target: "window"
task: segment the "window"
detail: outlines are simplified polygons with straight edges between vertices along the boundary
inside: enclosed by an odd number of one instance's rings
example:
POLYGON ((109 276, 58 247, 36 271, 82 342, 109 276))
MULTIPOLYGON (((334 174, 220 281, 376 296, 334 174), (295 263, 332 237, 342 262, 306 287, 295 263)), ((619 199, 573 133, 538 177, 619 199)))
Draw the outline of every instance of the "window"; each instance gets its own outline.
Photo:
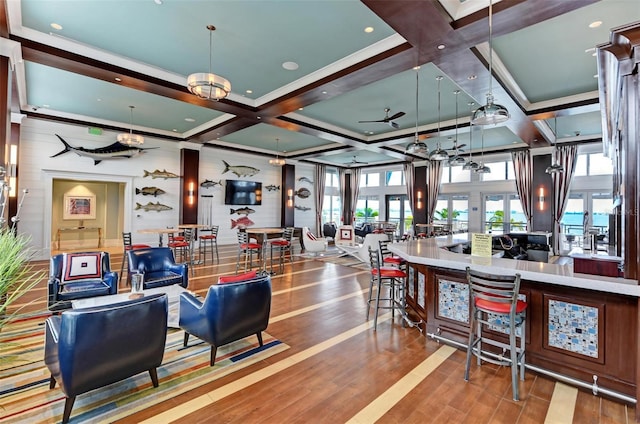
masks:
POLYGON ((613 168, 612 161, 608 158, 604 157, 603 153, 584 153, 582 154, 578 154, 574 172, 574 176, 583 176, 606 175, 613 175, 613 168))
POLYGON ((365 221, 376 221, 379 215, 380 209, 380 204, 378 196, 359 196, 356 205, 356 221, 360 222, 365 221))
POLYGON ((469 170, 463 170, 462 166, 444 166, 441 179, 441 184, 452 183, 467 182, 471 182, 471 174, 469 170))
POLYGON ((491 194, 485 195, 484 206, 485 213, 484 226, 485 230, 497 233, 509 233, 527 230, 526 219, 518 195, 512 194, 491 194))
POLYGON ((341 207, 340 196, 336 195, 325 195, 323 200, 322 219, 323 223, 330 222, 341 223, 341 207))
POLYGON ((361 175, 359 187, 379 187, 380 185, 380 174, 376 172, 377 173, 362 173, 361 175))
POLYGON ((482 181, 496 181, 511 180, 515 179, 515 175, 512 161, 508 160, 510 161, 506 161, 486 163, 486 165, 491 169, 491 173, 482 174, 482 181))
POLYGON ((385 185, 388 186, 400 186, 405 184, 404 179, 404 171, 386 171, 385 176, 385 185))
POLYGON ((325 188, 333 187, 338 188, 339 188, 339 179, 338 174, 334 171, 327 171, 325 175, 325 188))

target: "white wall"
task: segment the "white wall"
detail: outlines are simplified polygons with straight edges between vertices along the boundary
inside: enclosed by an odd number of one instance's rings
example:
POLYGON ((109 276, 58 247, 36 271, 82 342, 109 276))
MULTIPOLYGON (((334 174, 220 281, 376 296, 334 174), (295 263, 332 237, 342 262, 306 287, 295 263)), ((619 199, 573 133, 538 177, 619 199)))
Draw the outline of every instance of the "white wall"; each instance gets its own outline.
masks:
MULTIPOLYGON (((158 235, 137 233, 140 229, 159 228, 178 225, 181 178, 161 179, 143 178, 144 171, 165 170, 176 174, 180 174, 180 149, 198 147, 188 143, 179 143, 146 137, 143 147, 150 149, 142 155, 131 159, 107 160, 95 166, 92 159, 78 156, 74 153, 66 153, 55 158, 50 158, 65 148, 54 134, 62 136, 70 145, 89 149, 107 146, 115 141, 116 133, 106 131, 100 136, 90 135, 85 127, 26 118, 22 121, 19 164, 19 188, 29 190, 20 214, 19 232, 30 234, 32 246, 38 251, 37 259, 50 258, 51 240, 56 237, 51 227, 52 192, 52 179, 61 178, 90 181, 112 181, 124 183, 124 213, 121 225, 124 231, 131 231, 135 242, 157 244, 158 235), (136 210, 136 202, 142 204, 159 202, 174 209, 161 212, 136 210), (159 197, 135 195, 135 188, 140 188, 153 185, 167 192, 159 197)), ((256 227, 271 227, 280 225, 280 198, 283 189, 270 192, 265 189, 267 185, 281 185, 281 168, 268 165, 268 157, 245 154, 214 148, 200 148, 199 182, 209 179, 215 181, 230 179, 258 181, 263 183, 262 205, 250 207, 256 211, 248 216, 256 227), (230 172, 224 173, 223 158, 231 165, 249 165, 261 170, 252 177, 239 177, 230 172)), ((241 215, 231 214, 230 209, 239 207, 224 205, 224 187, 217 186, 209 189, 199 187, 199 194, 213 194, 212 205, 213 224, 220 225, 219 244, 236 244, 236 229, 231 229, 231 219, 239 219, 241 215)), ((311 207, 309 211, 295 211, 295 226, 313 226, 315 221, 313 195, 307 199, 295 198, 296 204, 311 207)), ((313 181, 313 165, 296 164, 296 189, 304 186, 313 193, 313 186, 299 182, 297 178, 306 176, 313 181)), ((199 222, 204 222, 203 206, 205 202, 201 199, 199 222)), ((121 245, 121 240, 105 240, 106 245, 121 245)))

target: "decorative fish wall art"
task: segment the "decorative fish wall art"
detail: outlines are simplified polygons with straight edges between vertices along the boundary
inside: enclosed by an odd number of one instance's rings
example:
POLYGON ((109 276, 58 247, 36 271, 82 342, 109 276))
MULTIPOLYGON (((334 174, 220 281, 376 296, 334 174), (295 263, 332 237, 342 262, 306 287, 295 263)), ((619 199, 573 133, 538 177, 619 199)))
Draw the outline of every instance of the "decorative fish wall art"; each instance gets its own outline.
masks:
POLYGON ((163 211, 172 210, 173 208, 169 206, 162 204, 158 202, 155 203, 149 202, 145 205, 139 204, 141 203, 136 202, 136 206, 135 210, 137 210, 141 209, 147 212, 151 211, 155 211, 159 212, 163 211))
POLYGON ((313 180, 312 182, 308 177, 303 176, 303 177, 298 178, 298 181, 301 182, 305 182, 311 184, 313 184, 313 180))
POLYGON ((216 181, 218 182, 214 181, 207 179, 201 183, 200 186, 200 187, 205 188, 212 188, 218 185, 222 186, 222 180, 216 181))
POLYGON ((312 209, 310 207, 295 205, 295 209, 297 209, 301 211, 308 211, 312 209))
POLYGON ((238 228, 242 228, 254 225, 254 222, 250 220, 247 216, 243 216, 237 220, 231 219, 231 229, 238 227, 238 228))
POLYGON ((73 152, 80 156, 87 157, 94 160, 94 166, 104 160, 125 159, 135 157, 142 154, 151 147, 145 149, 126 145, 116 142, 108 146, 94 149, 89 149, 81 147, 73 147, 60 136, 56 134, 60 141, 64 144, 65 148, 51 157, 56 157, 68 152, 73 152))
POLYGON ((268 185, 265 187, 267 191, 271 192, 272 191, 278 191, 280 190, 280 186, 272 185, 268 185))
POLYGON ((229 171, 233 173, 239 177, 252 176, 261 171, 256 168, 248 166, 240 165, 229 165, 226 161, 222 160, 225 167, 223 174, 229 171))
POLYGON ((168 179, 171 178, 180 178, 177 174, 169 172, 165 169, 161 172, 158 168, 156 170, 152 172, 145 170, 144 169, 144 173, 143 177, 145 177, 149 176, 153 179, 158 178, 168 179))
POLYGON ((239 215, 243 215, 247 216, 252 213, 255 213, 255 210, 248 207, 242 207, 244 208, 235 209, 231 208, 230 210, 230 214, 234 214, 235 213, 239 215))
POLYGON ((141 189, 136 188, 135 190, 135 194, 137 195, 141 194, 146 196, 148 195, 152 195, 155 197, 166 193, 165 191, 157 187, 144 187, 141 189))
POLYGON ((299 197, 304 199, 308 198, 311 194, 311 193, 308 189, 304 188, 299 188, 295 193, 295 195, 299 197))

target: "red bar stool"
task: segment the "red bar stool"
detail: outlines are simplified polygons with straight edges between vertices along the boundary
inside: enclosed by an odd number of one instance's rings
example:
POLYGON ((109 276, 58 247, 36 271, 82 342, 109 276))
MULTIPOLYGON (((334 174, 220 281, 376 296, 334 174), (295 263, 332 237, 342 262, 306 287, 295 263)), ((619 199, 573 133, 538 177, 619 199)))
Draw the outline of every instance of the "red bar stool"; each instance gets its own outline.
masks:
POLYGON ((391 251, 388 250, 388 245, 391 241, 379 240, 379 246, 380 252, 384 265, 395 266, 405 270, 407 262, 402 258, 398 256, 393 255, 391 251))
POLYGON ((512 380, 513 400, 519 401, 518 365, 520 369, 520 379, 524 381, 525 363, 525 327, 527 302, 518 299, 520 284, 520 273, 514 276, 494 275, 474 271, 467 267, 467 280, 469 284, 470 300, 472 309, 465 372, 465 381, 469 381, 469 374, 472 355, 476 356, 478 365, 483 361, 502 366, 511 366, 512 380), (489 337, 483 334, 483 328, 507 334, 509 338, 508 344, 489 337), (503 353, 509 350, 509 358, 504 357, 500 354, 493 354, 482 350, 482 343, 486 343, 495 347, 502 349, 503 353), (515 342, 520 339, 519 345, 515 342))
POLYGON ((118 281, 120 282, 125 268, 125 263, 128 275, 127 278, 127 285, 130 281, 128 269, 128 257, 127 252, 131 250, 138 249, 149 248, 150 246, 146 244, 132 244, 132 239, 131 232, 122 232, 123 242, 123 256, 121 268, 118 281))
POLYGON ((371 276, 369 290, 369 296, 367 306, 366 320, 369 320, 370 306, 374 302, 374 332, 377 328, 377 320, 380 309, 391 309, 393 318, 396 309, 399 310, 403 319, 402 325, 405 325, 406 308, 405 285, 407 274, 397 267, 381 267, 382 261, 379 250, 368 247, 371 270, 371 276), (382 291, 384 287, 388 288, 389 293, 387 297, 382 297, 382 291), (377 293, 373 299, 373 288, 375 284, 377 293), (381 306, 380 301, 386 302, 381 306))
POLYGON ((184 236, 176 236, 172 233, 168 233, 168 242, 167 246, 170 247, 174 254, 175 259, 180 255, 180 260, 183 262, 189 261, 190 255, 190 244, 184 236))
POLYGON ((240 265, 241 255, 244 255, 244 271, 247 272, 247 264, 249 267, 249 271, 253 266, 253 254, 255 253, 258 258, 262 248, 262 245, 254 242, 250 242, 248 234, 244 231, 238 231, 237 235, 238 243, 238 250, 236 268, 236 273, 237 275, 240 265))
POLYGON ((200 231, 198 251, 199 251, 199 255, 203 257, 203 265, 206 261, 207 251, 211 250, 212 264, 213 262, 214 249, 217 262, 219 265, 219 260, 217 240, 217 235, 220 227, 216 225, 209 228, 201 229, 200 231))
POLYGON ((294 229, 293 227, 286 227, 283 233, 283 237, 279 239, 274 239, 269 242, 270 246, 270 256, 271 268, 273 271, 273 257, 274 249, 278 252, 279 272, 283 274, 284 266, 284 261, 285 253, 288 252, 289 254, 290 263, 293 263, 292 246, 292 241, 293 237, 294 229))

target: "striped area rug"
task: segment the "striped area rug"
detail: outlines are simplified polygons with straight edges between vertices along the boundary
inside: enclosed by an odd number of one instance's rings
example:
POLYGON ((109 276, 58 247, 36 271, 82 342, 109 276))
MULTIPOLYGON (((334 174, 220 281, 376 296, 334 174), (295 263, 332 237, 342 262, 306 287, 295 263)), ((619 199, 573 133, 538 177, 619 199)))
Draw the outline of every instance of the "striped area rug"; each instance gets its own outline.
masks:
MULTIPOLYGON (((71 423, 92 422, 111 422, 159 403, 222 377, 288 349, 287 345, 263 332, 264 347, 259 346, 255 335, 219 348, 215 366, 209 367, 210 346, 192 337, 187 348, 182 348, 183 330, 169 329, 163 362, 158 369, 159 387, 153 388, 148 372, 142 373, 128 379, 78 396, 71 414, 71 423)), ((61 420, 65 397, 59 388, 49 389, 49 373, 43 363, 44 321, 48 315, 35 315, 14 322, 0 333, 0 358, 14 358, 0 363, 0 421, 20 423, 48 423, 61 420)), ((122 353, 126 354, 125 346, 122 353)))

